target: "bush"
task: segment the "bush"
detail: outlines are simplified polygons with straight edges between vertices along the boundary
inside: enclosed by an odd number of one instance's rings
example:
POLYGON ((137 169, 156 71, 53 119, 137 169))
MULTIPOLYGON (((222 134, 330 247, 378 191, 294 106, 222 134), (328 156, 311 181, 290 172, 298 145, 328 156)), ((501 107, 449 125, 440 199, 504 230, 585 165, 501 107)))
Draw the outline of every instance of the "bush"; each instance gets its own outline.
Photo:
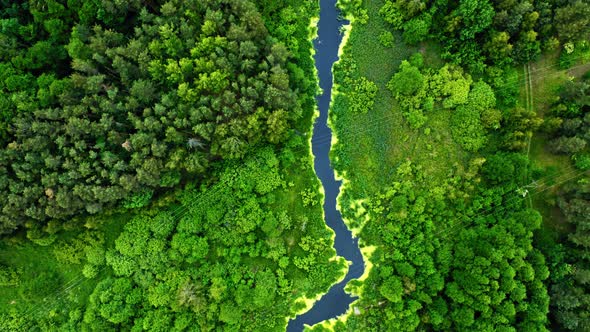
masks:
POLYGON ((86 264, 84 267, 82 272, 85 278, 91 279, 97 276, 99 271, 99 269, 97 266, 90 264, 86 264))
POLYGON ((19 285, 20 281, 20 271, 11 267, 0 265, 0 286, 4 287, 7 286, 15 286, 19 285))
POLYGON ((485 130, 481 122, 479 113, 467 106, 460 105, 454 112, 451 119, 451 129, 454 140, 462 146, 466 150, 472 152, 478 151, 486 143, 486 137, 485 130))
POLYGON ((365 113, 371 109, 374 103, 374 99, 378 90, 378 89, 375 83, 370 81, 364 77, 362 77, 354 82, 354 90, 348 94, 350 110, 355 113, 365 113))
POLYGON ((406 22, 403 26, 404 31, 403 34, 403 38, 405 43, 412 45, 416 44, 425 40, 429 35, 430 28, 431 24, 431 19, 429 15, 423 15, 418 18, 414 18, 406 22))
POLYGON ((303 201, 303 205, 306 206, 313 206, 317 204, 316 193, 316 192, 311 189, 307 189, 300 192, 303 201))
POLYGON ((581 154, 572 156, 573 161, 574 159, 575 166, 579 169, 584 171, 589 170, 590 170, 590 154, 585 153, 581 154))
POLYGON ((407 60, 403 60, 400 66, 400 69, 392 78, 388 84, 388 88, 392 91, 395 96, 404 95, 410 95, 414 94, 423 88, 425 80, 424 77, 418 68, 410 64, 407 60))
POLYGON ((423 126, 426 122, 427 121, 427 117, 425 116, 421 110, 410 110, 406 115, 406 119, 411 128, 416 129, 417 129, 423 126))
POLYGON ((80 264, 84 258, 84 244, 80 241, 71 241, 71 243, 64 241, 60 241, 55 247, 53 251, 56 258, 59 263, 64 264, 80 264))
POLYGON ((48 235, 50 234, 45 233, 40 229, 36 227, 32 228, 27 230, 27 238, 33 242, 34 243, 41 246, 48 246, 55 242, 56 238, 58 237, 54 234, 48 235))
POLYGON ((130 209, 140 208, 148 205, 153 195, 153 190, 149 189, 145 189, 128 198, 123 201, 123 207, 130 209))
POLYGON ((550 149, 555 153, 571 154, 579 152, 584 149, 586 145, 586 142, 583 138, 575 137, 560 137, 550 142, 550 149))
POLYGON ((388 31, 385 31, 380 34, 378 38, 380 43, 385 47, 389 47, 387 48, 393 47, 394 43, 394 37, 392 33, 388 31))
POLYGON ((99 266, 103 265, 105 262, 105 250, 101 247, 97 246, 93 246, 91 247, 87 247, 86 250, 86 258, 88 262, 89 263, 94 265, 99 266))

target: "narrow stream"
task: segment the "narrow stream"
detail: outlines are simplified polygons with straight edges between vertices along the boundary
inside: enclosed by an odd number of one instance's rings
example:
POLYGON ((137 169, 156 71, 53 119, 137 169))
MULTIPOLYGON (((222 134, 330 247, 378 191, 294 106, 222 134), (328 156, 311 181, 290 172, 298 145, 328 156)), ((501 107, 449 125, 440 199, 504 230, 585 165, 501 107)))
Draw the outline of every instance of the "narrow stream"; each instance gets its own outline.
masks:
POLYGON ((358 244, 358 238, 353 238, 350 231, 343 222, 342 217, 336 206, 336 200, 339 194, 341 182, 335 180, 334 171, 331 166, 329 156, 331 145, 325 143, 332 133, 327 123, 333 83, 332 70, 333 65, 338 59, 338 50, 343 37, 339 30, 346 22, 339 19, 340 12, 336 6, 336 0, 320 0, 320 19, 318 25, 318 36, 313 43, 316 52, 314 58, 323 94, 317 97, 318 106, 320 114, 314 125, 312 141, 312 150, 315 157, 314 164, 315 171, 323 186, 325 194, 324 211, 326 224, 335 231, 335 247, 337 254, 352 262, 344 279, 339 283, 333 286, 310 310, 290 321, 287 327, 287 332, 299 332, 303 330, 305 324, 312 325, 345 313, 354 298, 344 292, 344 286, 352 279, 360 277, 364 270, 364 262, 358 244))

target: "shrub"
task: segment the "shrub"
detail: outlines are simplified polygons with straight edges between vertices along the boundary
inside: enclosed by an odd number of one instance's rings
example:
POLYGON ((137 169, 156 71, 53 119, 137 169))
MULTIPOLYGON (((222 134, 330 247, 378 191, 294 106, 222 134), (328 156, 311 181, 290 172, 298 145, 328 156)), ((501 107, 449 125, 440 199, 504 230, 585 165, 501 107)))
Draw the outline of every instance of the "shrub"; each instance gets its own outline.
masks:
POLYGON ((481 122, 479 112, 476 111, 467 106, 460 105, 454 112, 451 119, 451 129, 454 140, 462 146, 466 150, 472 152, 476 152, 485 144, 486 140, 485 130, 481 122))
POLYGON ((392 33, 388 31, 385 31, 380 34, 378 38, 380 43, 385 47, 389 47, 387 48, 393 47, 394 43, 394 37, 392 33))
POLYGON ((350 110, 355 113, 365 113, 371 109, 374 103, 374 99, 378 90, 378 89, 375 83, 370 81, 364 77, 362 77, 354 82, 354 90, 349 93, 348 95, 350 106, 350 110))
POLYGON ((153 195, 153 190, 149 189, 145 189, 131 196, 123 201, 123 207, 130 209, 140 208, 148 205, 153 195))

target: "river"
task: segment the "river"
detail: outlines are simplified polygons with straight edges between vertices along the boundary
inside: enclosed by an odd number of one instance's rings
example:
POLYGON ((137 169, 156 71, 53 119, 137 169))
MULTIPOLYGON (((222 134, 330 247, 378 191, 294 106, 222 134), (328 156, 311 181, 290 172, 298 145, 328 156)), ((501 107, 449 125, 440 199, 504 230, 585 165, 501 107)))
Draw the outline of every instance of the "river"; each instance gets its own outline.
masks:
POLYGON ((314 162, 314 169, 323 186, 325 195, 323 209, 326 224, 335 231, 335 248, 338 255, 343 257, 352 263, 345 278, 339 283, 335 285, 308 311, 289 321, 287 328, 287 332, 299 332, 303 330, 305 324, 312 325, 333 318, 346 312, 350 304, 355 298, 344 292, 344 286, 352 279, 359 278, 365 269, 362 255, 358 246, 358 238, 353 238, 350 231, 344 223, 341 215, 336 206, 337 198, 339 194, 341 181, 336 181, 334 171, 331 166, 329 156, 331 144, 326 144, 327 137, 331 137, 332 133, 327 123, 333 83, 332 66, 338 59, 339 46, 342 41, 342 36, 340 29, 346 22, 339 19, 340 12, 336 6, 336 0, 320 0, 320 18, 318 24, 318 36, 313 42, 315 50, 315 63, 318 73, 319 83, 323 93, 317 97, 319 116, 314 124, 312 142, 312 150, 315 157, 314 162))

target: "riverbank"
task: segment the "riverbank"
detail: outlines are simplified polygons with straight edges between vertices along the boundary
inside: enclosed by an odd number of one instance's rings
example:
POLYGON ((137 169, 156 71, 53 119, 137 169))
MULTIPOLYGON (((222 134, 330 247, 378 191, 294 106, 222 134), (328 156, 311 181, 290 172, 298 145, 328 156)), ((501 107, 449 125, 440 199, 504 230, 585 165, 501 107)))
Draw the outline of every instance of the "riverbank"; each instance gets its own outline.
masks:
MULTIPOLYGON (((408 159, 426 162, 430 165, 439 164, 451 166, 452 162, 448 162, 448 156, 421 156, 426 150, 428 155, 432 152, 426 148, 428 137, 409 128, 403 118, 396 102, 387 88, 387 84, 402 60, 421 48, 404 45, 399 35, 394 34, 395 41, 391 47, 384 46, 378 40, 379 33, 391 30, 378 13, 383 1, 372 1, 368 6, 368 23, 362 23, 349 16, 351 24, 344 29, 344 40, 339 49, 339 61, 334 68, 335 79, 331 103, 329 123, 334 132, 331 155, 337 179, 342 181, 341 193, 338 199, 338 209, 342 212, 344 220, 354 236, 360 236, 359 242, 365 265, 365 271, 357 280, 350 283, 347 290, 351 295, 361 297, 353 302, 345 313, 337 318, 314 325, 309 329, 314 331, 331 330, 338 324, 346 324, 350 318, 367 313, 371 308, 361 301, 365 284, 370 275, 375 272, 375 264, 380 265, 381 258, 373 256, 379 247, 366 244, 372 240, 370 234, 362 234, 363 227, 369 223, 384 223, 381 219, 369 219, 369 200, 397 177, 393 172, 400 164, 408 159), (365 78, 377 85, 378 91, 374 101, 374 105, 366 114, 352 114, 347 108, 350 86, 342 84, 347 77, 353 81, 365 78)), ((439 118, 435 116, 431 125, 434 129, 438 129, 447 138, 435 143, 435 149, 445 150, 454 147, 453 154, 458 150, 450 139, 447 118, 443 125, 438 125, 439 118)), ((437 66, 440 62, 429 45, 424 45, 427 63, 437 66)), ((443 167, 436 171, 437 175, 449 169, 443 167)))
POLYGON ((360 248, 361 253, 363 257, 365 265, 365 269, 362 275, 347 285, 346 292, 354 297, 358 297, 358 299, 352 302, 346 312, 338 316, 308 327, 303 331, 321 331, 325 329, 329 331, 333 331, 337 323, 346 323, 348 319, 351 315, 357 315, 361 313, 361 309, 358 305, 361 297, 363 296, 362 291, 362 286, 363 284, 369 276, 373 268, 373 264, 370 259, 372 255, 377 248, 376 246, 365 246, 360 248))
POLYGON ((362 260, 362 255, 351 232, 347 228, 337 207, 337 198, 340 191, 340 183, 335 176, 330 159, 331 144, 334 140, 328 122, 330 104, 332 100, 333 82, 333 64, 337 61, 342 49, 342 26, 344 22, 340 21, 335 0, 320 1, 320 19, 318 23, 318 36, 314 41, 316 70, 318 74, 321 92, 317 99, 319 115, 315 121, 313 130, 312 147, 314 158, 314 169, 324 188, 324 196, 323 205, 326 224, 334 231, 334 247, 338 255, 343 257, 349 262, 350 267, 345 277, 337 284, 332 287, 329 292, 318 300, 309 311, 289 323, 288 331, 301 331, 305 325, 310 325, 342 314, 348 310, 348 305, 353 299, 343 290, 349 280, 361 276, 364 264, 362 260))
MULTIPOLYGON (((501 183, 490 181, 483 169, 505 153, 499 145, 500 133, 490 132, 489 140, 497 140, 487 151, 480 153, 467 152, 454 140, 452 129, 453 110, 440 106, 440 98, 429 112, 425 125, 419 129, 410 128, 388 85, 402 61, 417 52, 419 67, 431 73, 443 67, 436 45, 424 44, 413 47, 404 44, 400 35, 392 30, 378 13, 384 1, 372 1, 364 4, 369 17, 366 25, 355 21, 334 73, 335 87, 330 116, 330 124, 337 138, 332 155, 337 174, 344 182, 338 205, 349 227, 360 236, 360 244, 370 244, 370 254, 364 247, 362 253, 372 265, 359 281, 350 285, 348 289, 361 296, 343 316, 314 326, 308 330, 317 331, 333 330, 356 331, 375 329, 397 331, 412 331, 422 325, 444 330, 468 326, 477 331, 474 320, 486 327, 497 326, 493 319, 478 317, 465 319, 459 313, 477 313, 481 310, 504 319, 513 319, 517 315, 531 326, 543 326, 546 320, 542 313, 547 309, 547 293, 541 284, 547 277, 543 264, 534 263, 532 247, 532 231, 538 227, 536 214, 522 205, 510 178, 501 183), (487 303, 480 308, 463 301, 454 294, 477 294, 483 297, 502 296, 501 292, 476 282, 476 289, 466 282, 483 276, 501 285, 504 281, 479 269, 460 251, 478 247, 480 242, 501 251, 518 250, 523 253, 520 257, 534 273, 534 277, 527 279, 518 274, 509 281, 518 283, 532 295, 526 299, 507 300, 509 306, 527 305, 539 311, 535 318, 522 313, 506 313, 487 303), (373 83, 378 89, 371 108, 362 112, 352 110, 359 82, 373 83), (502 245, 495 238, 496 234, 480 225, 497 225, 512 245, 502 245), (492 192, 496 193, 488 201, 504 202, 499 212, 495 203, 482 204, 492 192), (516 226, 512 221, 515 217, 526 220, 516 226), (387 44, 382 41, 389 32, 392 39, 387 44), (526 227, 528 233, 522 234, 519 227, 526 227)), ((519 268, 509 257, 496 258, 503 264, 490 263, 500 270, 519 268)), ((478 252, 475 248, 472 254, 485 261, 492 260, 485 251, 478 252)), ((477 88, 469 82, 469 95, 477 88)), ((522 166, 515 162, 514 169, 522 172, 522 166)), ((473 297, 464 295, 471 301, 479 302, 473 297)), ((519 154, 508 154, 518 160, 519 154)), ((507 158, 506 163, 514 162, 507 158)))

